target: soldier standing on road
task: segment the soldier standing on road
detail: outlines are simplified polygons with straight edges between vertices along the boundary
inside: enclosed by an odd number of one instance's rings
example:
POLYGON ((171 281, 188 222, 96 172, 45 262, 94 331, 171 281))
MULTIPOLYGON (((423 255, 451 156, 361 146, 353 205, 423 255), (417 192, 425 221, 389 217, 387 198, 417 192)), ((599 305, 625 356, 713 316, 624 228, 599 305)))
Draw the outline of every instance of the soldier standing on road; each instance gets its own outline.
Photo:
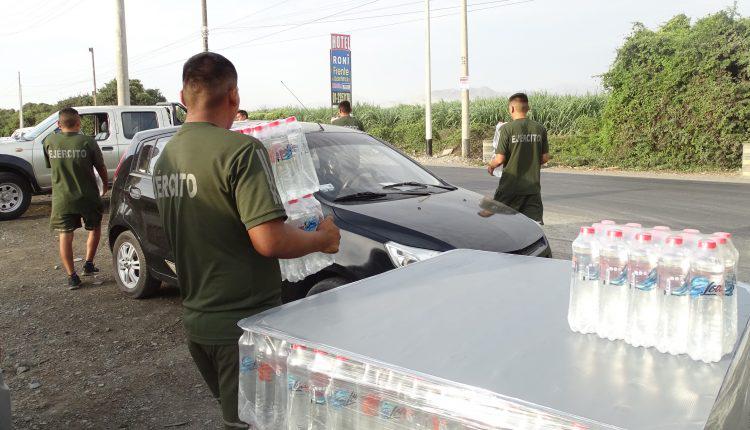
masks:
POLYGON ((542 124, 527 118, 529 107, 528 96, 523 93, 516 93, 509 98, 509 110, 512 121, 503 125, 499 130, 499 137, 495 155, 488 165, 488 171, 491 176, 495 168, 504 165, 503 173, 496 191, 494 199, 514 209, 539 223, 543 225, 543 206, 541 197, 540 176, 541 166, 549 161, 549 150, 546 130, 542 124))
POLYGON ((99 272, 93 262, 101 235, 101 225, 103 210, 101 196, 107 192, 108 176, 100 148, 92 137, 81 134, 81 118, 74 108, 65 108, 59 111, 58 125, 61 131, 46 138, 43 145, 47 165, 52 171, 52 206, 50 222, 51 228, 59 233, 60 254, 63 266, 69 276, 68 285, 71 290, 80 288, 81 280, 74 268, 73 247, 74 231, 84 225, 89 234, 87 243, 86 260, 83 266, 83 275, 90 275, 99 272), (93 169, 96 169, 103 182, 103 191, 100 195, 93 169))
POLYGON ((181 99, 188 109, 186 121, 164 149, 155 166, 154 184, 158 207, 167 238, 175 260, 183 307, 183 322, 187 335, 190 354, 213 395, 220 403, 225 429, 246 428, 238 416, 239 320, 281 304, 281 279, 278 258, 297 258, 313 252, 336 253, 341 235, 331 218, 326 218, 315 233, 305 232, 284 223, 286 215, 274 183, 267 151, 259 141, 252 137, 229 131, 239 105, 236 69, 230 61, 219 54, 208 52, 192 56, 183 66, 181 99))
POLYGON ((338 103, 339 112, 337 118, 332 119, 331 123, 334 125, 347 127, 364 131, 364 127, 361 121, 351 116, 352 109, 350 101, 345 100, 338 103))

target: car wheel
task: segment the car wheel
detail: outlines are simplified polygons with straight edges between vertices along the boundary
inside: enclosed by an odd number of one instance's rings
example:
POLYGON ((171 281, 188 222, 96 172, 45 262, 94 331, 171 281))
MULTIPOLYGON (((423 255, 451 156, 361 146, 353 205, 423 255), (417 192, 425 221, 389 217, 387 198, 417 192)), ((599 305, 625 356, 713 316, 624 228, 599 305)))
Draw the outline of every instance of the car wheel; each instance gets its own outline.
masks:
POLYGON ((330 277, 322 280, 316 283, 307 293, 307 297, 310 297, 316 294, 333 289, 338 287, 349 283, 350 281, 342 277, 330 277))
POLYGON ((28 208, 31 202, 32 192, 30 185, 27 180, 16 174, 8 172, 0 172, 0 220, 10 220, 20 217, 28 208))
POLYGON ((156 279, 150 274, 148 264, 141 246, 135 236, 129 231, 125 231, 118 236, 113 247, 113 263, 115 270, 115 277, 118 287, 125 293, 131 297, 138 299, 147 297, 155 292, 160 285, 160 281, 156 279))

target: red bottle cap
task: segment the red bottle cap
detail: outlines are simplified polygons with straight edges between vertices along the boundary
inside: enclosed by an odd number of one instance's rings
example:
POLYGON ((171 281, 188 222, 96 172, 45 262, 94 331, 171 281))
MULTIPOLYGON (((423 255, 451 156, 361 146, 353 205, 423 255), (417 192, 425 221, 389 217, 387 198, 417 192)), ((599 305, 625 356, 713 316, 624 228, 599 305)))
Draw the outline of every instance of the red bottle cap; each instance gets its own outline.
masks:
POLYGON ((683 238, 680 236, 670 236, 667 240, 667 244, 678 246, 682 246, 684 242, 683 238))
POLYGON ((728 239, 731 239, 732 236, 731 233, 725 232, 717 232, 713 233, 713 236, 717 236, 724 237, 728 239))
POLYGON ((292 116, 285 119, 286 124, 287 123, 289 123, 297 121, 296 117, 294 116, 292 116))
POLYGON ((722 236, 715 236, 711 239, 717 242, 718 244, 722 244, 723 245, 727 243, 727 238, 722 236))
POLYGON ((622 230, 616 229, 612 229, 614 230, 610 230, 607 232, 607 236, 611 238, 617 238, 619 239, 623 237, 623 233, 622 230))
POLYGON ((643 232, 641 233, 639 233, 635 236, 637 241, 645 242, 649 242, 652 240, 652 236, 651 233, 643 232))
POLYGON ((269 127, 275 127, 280 125, 280 121, 276 120, 277 121, 273 121, 268 124, 269 127))
POLYGON ((711 250, 716 249, 717 245, 717 243, 713 240, 703 240, 699 241, 698 246, 701 249, 707 249, 711 250))

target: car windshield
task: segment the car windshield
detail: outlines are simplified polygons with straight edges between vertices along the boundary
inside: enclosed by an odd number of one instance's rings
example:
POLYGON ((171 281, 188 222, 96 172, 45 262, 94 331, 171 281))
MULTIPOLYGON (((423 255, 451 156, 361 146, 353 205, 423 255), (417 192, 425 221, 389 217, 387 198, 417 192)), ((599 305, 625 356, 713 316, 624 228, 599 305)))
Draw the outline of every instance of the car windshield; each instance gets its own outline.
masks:
POLYGON ((331 200, 357 193, 386 193, 397 191, 387 186, 407 182, 413 185, 398 186, 402 190, 408 190, 417 186, 422 191, 442 192, 446 189, 438 179, 398 152, 367 134, 346 132, 339 133, 331 132, 309 132, 306 136, 321 186, 321 193, 326 199, 331 200))
POLYGON ((42 121, 40 123, 33 127, 33 129, 25 133, 23 133, 20 139, 29 141, 34 139, 40 134, 45 131, 48 127, 56 122, 58 118, 58 114, 59 113, 55 112, 42 121))

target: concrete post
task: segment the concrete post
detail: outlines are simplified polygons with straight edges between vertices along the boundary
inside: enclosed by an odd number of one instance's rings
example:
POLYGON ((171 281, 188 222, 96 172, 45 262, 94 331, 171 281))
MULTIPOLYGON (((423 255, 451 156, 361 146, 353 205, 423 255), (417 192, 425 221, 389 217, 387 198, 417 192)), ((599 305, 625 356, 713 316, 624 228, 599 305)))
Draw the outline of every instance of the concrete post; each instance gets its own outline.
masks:
POLYGON ((750 177, 750 141, 743 144, 742 167, 742 175, 745 176, 750 177))

